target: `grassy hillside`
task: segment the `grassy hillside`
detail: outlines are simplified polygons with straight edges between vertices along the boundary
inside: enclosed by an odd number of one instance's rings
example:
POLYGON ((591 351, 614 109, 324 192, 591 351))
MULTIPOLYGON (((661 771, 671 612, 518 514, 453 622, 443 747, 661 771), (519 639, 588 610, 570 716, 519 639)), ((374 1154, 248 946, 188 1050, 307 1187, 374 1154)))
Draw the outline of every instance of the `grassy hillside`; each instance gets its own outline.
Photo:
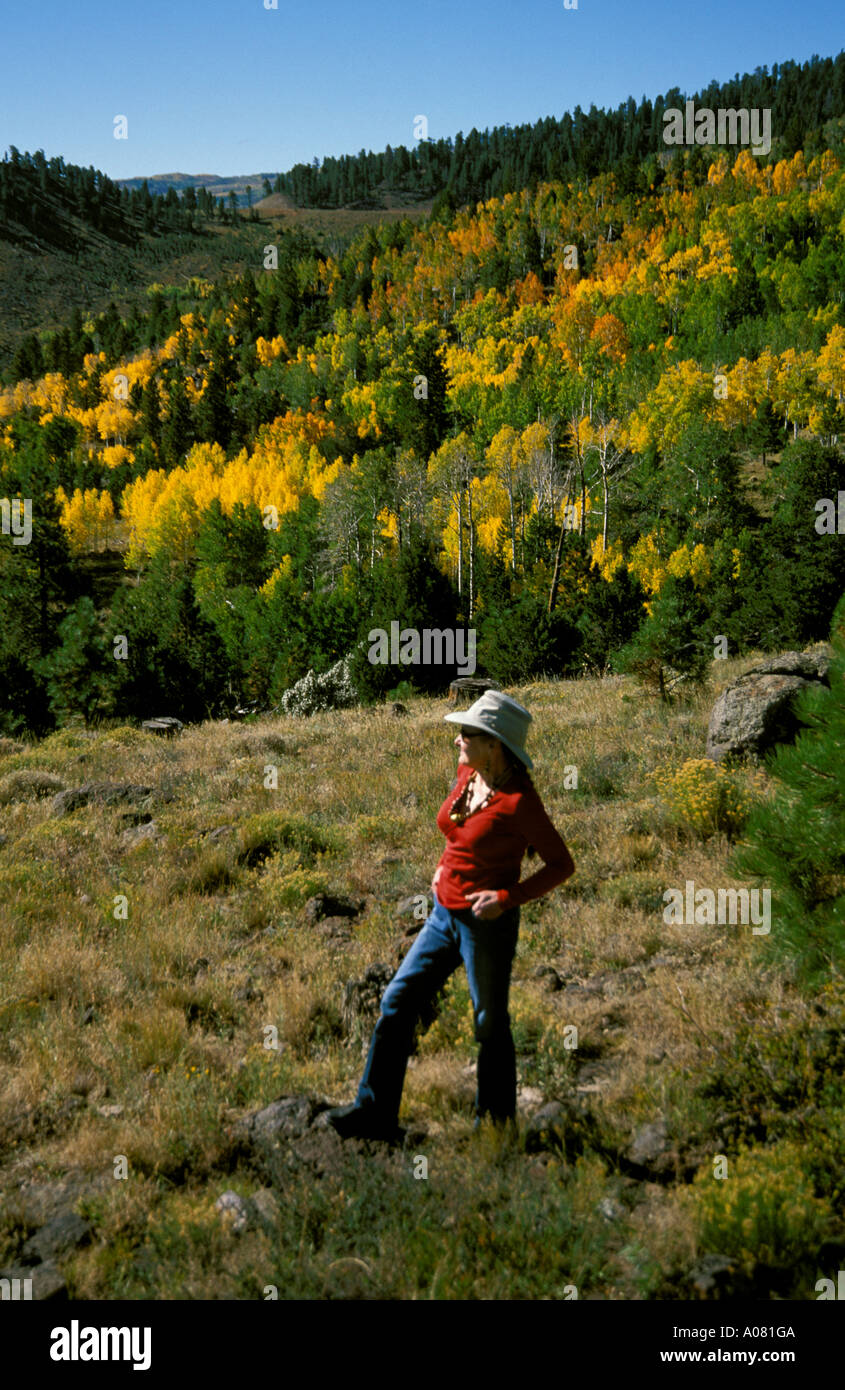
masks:
MULTIPOLYGON (((709 693, 669 709, 655 706, 625 678, 537 683, 512 690, 532 710, 535 781, 577 864, 569 884, 524 911, 511 997, 520 1086, 520 1141, 504 1146, 493 1133, 472 1136, 473 1027, 464 971, 454 976, 408 1074, 401 1119, 411 1133, 403 1151, 341 1141, 317 1129, 295 1146, 272 1193, 239 1136, 238 1121, 281 1096, 314 1094, 336 1104, 353 1098, 371 1026, 345 1009, 345 988, 376 962, 389 963, 407 920, 395 912, 404 896, 426 892, 443 843, 433 819, 453 776, 455 756, 440 700, 412 699, 407 718, 385 708, 192 727, 171 743, 126 726, 60 731, 39 744, 0 743, 0 1266, 12 1265, 43 1220, 43 1194, 60 1189, 88 1226, 88 1242, 57 1257, 72 1297, 254 1298, 275 1284, 281 1298, 566 1298, 696 1298, 708 1293, 702 1257, 721 1256, 720 1288, 732 1297, 812 1299, 842 1236, 843 1079, 835 1044, 845 1017, 845 993, 831 989, 812 1007, 791 991, 750 926, 665 926, 662 894, 668 886, 732 886, 726 837, 693 830, 659 796, 652 770, 702 756, 710 704, 717 690, 754 661, 719 661, 709 693), (135 784, 134 801, 51 815, 52 795, 87 780, 135 784), (350 924, 308 924, 303 906, 321 890, 360 897, 364 908, 350 924), (257 1198, 246 1230, 214 1208, 224 1191, 257 1198), (557 1145, 530 1117, 550 1100, 559 1100, 557 1145), (716 1158, 726 1158, 731 1183, 713 1179, 716 1158), (278 767, 278 790, 265 790, 268 764, 278 767), (116 1154, 129 1162, 126 1180, 114 1179, 116 1154), (278 1051, 265 1048, 268 1024, 278 1029, 278 1051)), ((744 771, 737 786, 755 798, 766 794, 765 776, 744 771)))
POLYGON ((55 248, 35 248, 0 239, 0 281, 5 289, 0 301, 0 369, 5 367, 19 344, 29 333, 55 330, 67 324, 74 308, 78 307, 85 317, 102 313, 112 299, 124 316, 133 303, 143 303, 145 287, 156 282, 177 285, 194 275, 207 276, 240 273, 258 253, 259 232, 252 228, 209 227, 201 238, 184 234, 144 239, 137 251, 114 242, 79 224, 77 254, 55 248))

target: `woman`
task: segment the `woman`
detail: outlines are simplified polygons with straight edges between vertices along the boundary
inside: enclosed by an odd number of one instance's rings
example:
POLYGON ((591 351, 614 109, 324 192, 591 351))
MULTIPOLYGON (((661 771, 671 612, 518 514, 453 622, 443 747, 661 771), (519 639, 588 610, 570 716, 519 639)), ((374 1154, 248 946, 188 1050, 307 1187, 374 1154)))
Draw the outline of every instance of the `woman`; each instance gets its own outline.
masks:
POLYGON ((518 936, 520 905, 544 895, 570 877, 575 867, 569 851, 550 820, 527 771, 534 765, 524 748, 530 713, 503 692, 487 691, 464 714, 446 714, 445 721, 460 724, 457 779, 436 820, 447 841, 432 881, 434 907, 408 954, 385 992, 355 1104, 330 1111, 326 1117, 341 1136, 395 1139, 404 1077, 419 1013, 463 960, 474 1010, 476 1040, 480 1043, 477 1068, 476 1129, 485 1114, 501 1124, 516 1117, 516 1061, 508 1011, 510 973, 518 936), (520 883, 521 861, 526 848, 541 855, 545 866, 520 883))

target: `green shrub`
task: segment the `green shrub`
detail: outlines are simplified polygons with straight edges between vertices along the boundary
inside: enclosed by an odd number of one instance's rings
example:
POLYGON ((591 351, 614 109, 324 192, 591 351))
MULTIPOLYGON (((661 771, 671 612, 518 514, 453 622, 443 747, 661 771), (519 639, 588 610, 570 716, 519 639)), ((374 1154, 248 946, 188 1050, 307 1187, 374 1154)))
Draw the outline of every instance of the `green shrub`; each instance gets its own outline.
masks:
POLYGON ((316 894, 329 891, 329 880, 327 875, 318 869, 301 867, 288 870, 277 878, 273 893, 274 900, 281 909, 294 909, 303 905, 308 899, 316 894))
POLYGON ((808 1156, 806 1169, 813 1174, 817 1192, 835 1198, 845 1183, 845 992, 842 985, 822 985, 810 1018, 798 1017, 790 1023, 771 1011, 769 1000, 760 1005, 760 1016, 737 1027, 730 1050, 722 1054, 698 1089, 698 1094, 712 1104, 724 1142, 734 1144, 791 1139, 802 1144, 808 1156))
POLYGON ((369 815, 357 817, 352 826, 356 839, 365 844, 382 843, 397 848, 403 846, 407 832, 407 826, 398 817, 387 815, 369 815))
POLYGON ((623 749, 609 754, 588 754, 578 760, 578 786, 571 791, 575 798, 590 801, 603 801, 624 795, 624 782, 626 770, 632 755, 623 749))
POLYGON ((628 871, 602 883, 600 897, 623 909, 635 909, 647 912, 662 912, 664 903, 665 879, 649 872, 628 871))
POLYGON ((317 856, 335 848, 333 839, 307 818, 275 812, 266 812, 250 816, 239 829, 238 862, 250 868, 263 864, 267 859, 285 849, 296 850, 301 866, 310 867, 315 863, 317 856))

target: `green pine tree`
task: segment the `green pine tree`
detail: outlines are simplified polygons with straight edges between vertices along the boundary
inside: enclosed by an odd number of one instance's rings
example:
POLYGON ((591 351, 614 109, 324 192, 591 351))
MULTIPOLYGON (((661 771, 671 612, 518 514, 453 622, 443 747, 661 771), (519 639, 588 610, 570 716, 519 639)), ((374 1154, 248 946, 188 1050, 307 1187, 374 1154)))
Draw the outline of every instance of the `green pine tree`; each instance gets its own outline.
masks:
POLYGON ((646 687, 659 692, 662 699, 668 703, 672 674, 684 676, 694 685, 704 683, 713 651, 707 610, 690 577, 668 576, 653 603, 651 615, 615 659, 616 668, 636 675, 646 687))
POLYGON ((443 691, 457 673, 456 665, 369 662, 370 631, 380 629, 389 634, 391 622, 399 621, 400 631, 455 630, 458 625, 456 595, 450 582, 438 567, 432 550, 421 541, 416 547, 404 549, 397 560, 382 559, 360 581, 356 595, 359 615, 357 644, 350 661, 351 678, 364 703, 375 703, 406 680, 417 690, 431 693, 443 691))
POLYGON ((601 673, 610 661, 611 657, 633 638, 644 614, 643 604, 645 595, 640 584, 623 564, 616 572, 610 582, 606 581, 594 566, 590 579, 590 585, 576 623, 583 639, 583 658, 589 668, 601 673))
POLYGON ((164 456, 168 467, 175 468, 183 464, 185 456, 193 441, 192 411, 186 392, 183 375, 179 371, 172 379, 170 386, 167 417, 163 426, 162 437, 164 456))
POLYGON ((18 544, 12 535, 0 535, 0 594, 2 598, 2 621, 0 625, 0 730, 11 734, 27 730, 43 735, 53 726, 46 683, 37 666, 55 646, 60 617, 79 594, 78 576, 74 572, 55 497, 52 465, 45 455, 43 431, 31 421, 21 419, 13 424, 16 452, 0 449, 0 497, 17 500, 22 515, 26 501, 31 508, 31 536, 28 542, 18 544))
POLYGON ((114 707, 115 663, 92 601, 87 595, 77 601, 59 626, 59 645, 45 658, 37 664, 37 669, 46 679, 51 708, 58 721, 63 723, 80 714, 87 728, 94 717, 112 714, 114 707))
POLYGON ((203 615, 195 596, 190 570, 162 552, 151 559, 138 586, 121 587, 115 595, 111 616, 113 631, 128 638, 128 660, 115 662, 119 670, 118 708, 120 713, 145 718, 152 714, 175 714, 187 723, 217 716, 225 703, 230 668, 223 642, 214 627, 203 615))
POLYGON ((220 443, 224 450, 228 447, 232 426, 231 411, 228 400, 226 376, 219 362, 215 361, 211 367, 206 388, 196 407, 197 438, 203 441, 220 443))
POLYGON ((829 672, 830 688, 804 691, 795 708, 806 727, 792 745, 779 745, 768 760, 768 768, 776 783, 775 795, 759 804, 750 815, 732 865, 738 873, 760 879, 771 891, 770 949, 780 960, 788 962, 797 981, 810 988, 845 969, 845 594, 835 610, 831 640, 835 651, 829 672))
POLYGON ((507 602, 491 603, 480 620, 479 653, 484 670, 504 685, 523 682, 536 676, 557 676, 570 673, 575 669, 582 647, 581 635, 565 611, 559 610, 549 613, 545 596, 524 592, 507 602))

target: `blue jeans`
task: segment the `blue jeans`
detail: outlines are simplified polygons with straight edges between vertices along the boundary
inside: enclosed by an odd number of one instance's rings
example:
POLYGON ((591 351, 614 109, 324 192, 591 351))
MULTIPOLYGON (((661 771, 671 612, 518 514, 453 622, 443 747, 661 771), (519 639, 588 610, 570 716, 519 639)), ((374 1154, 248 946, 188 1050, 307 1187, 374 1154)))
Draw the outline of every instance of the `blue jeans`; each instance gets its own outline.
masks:
POLYGON ((440 904, 435 895, 433 908, 410 951, 384 993, 356 1103, 389 1128, 397 1123, 408 1058, 412 1049, 415 1026, 422 1006, 429 1002, 463 960, 473 1005, 476 1041, 480 1044, 477 1071, 476 1114, 503 1120, 514 1117, 516 1108, 516 1060, 508 1010, 510 973, 519 931, 519 908, 509 909, 494 920, 475 919, 469 909, 459 915, 440 904))

